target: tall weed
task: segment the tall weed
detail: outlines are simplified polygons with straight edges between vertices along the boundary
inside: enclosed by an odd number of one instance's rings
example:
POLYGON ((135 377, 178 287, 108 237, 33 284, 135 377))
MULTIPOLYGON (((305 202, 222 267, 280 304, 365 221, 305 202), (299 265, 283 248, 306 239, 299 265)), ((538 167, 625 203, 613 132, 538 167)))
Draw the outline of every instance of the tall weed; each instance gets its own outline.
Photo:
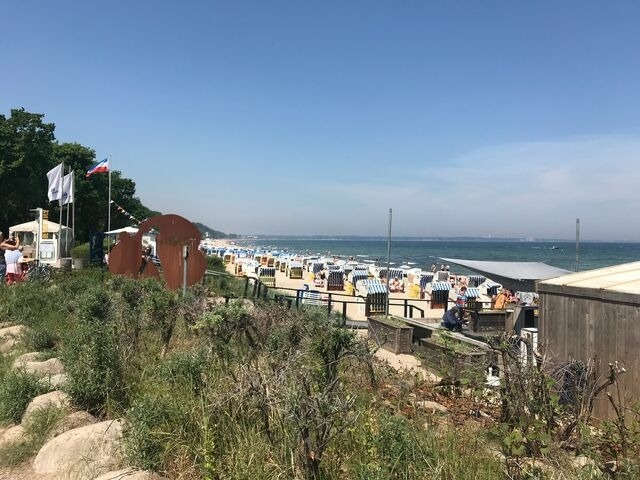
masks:
POLYGON ((2 378, 0 382, 0 423, 19 423, 28 405, 33 398, 45 392, 46 388, 40 383, 37 377, 19 370, 9 370, 2 378))
POLYGON ((77 323, 74 328, 68 331, 64 340, 61 356, 66 368, 67 378, 65 389, 76 405, 95 414, 103 414, 108 406, 126 406, 127 391, 124 379, 124 370, 121 357, 121 348, 113 324, 108 293, 101 288, 95 287, 83 293, 79 298, 77 323))

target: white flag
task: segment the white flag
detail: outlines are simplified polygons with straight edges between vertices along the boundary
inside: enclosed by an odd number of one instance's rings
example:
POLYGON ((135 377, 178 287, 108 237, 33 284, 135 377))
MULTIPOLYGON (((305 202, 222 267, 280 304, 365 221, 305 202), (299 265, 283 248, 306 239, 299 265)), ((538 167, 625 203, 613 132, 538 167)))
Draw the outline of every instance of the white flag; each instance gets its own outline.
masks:
POLYGON ((48 197, 50 201, 57 200, 61 199, 61 180, 63 172, 63 165, 62 163, 52 169, 47 173, 48 182, 48 197))
POLYGON ((63 177, 62 184, 62 194, 60 200, 60 204, 63 205, 74 202, 74 176, 73 171, 63 177))

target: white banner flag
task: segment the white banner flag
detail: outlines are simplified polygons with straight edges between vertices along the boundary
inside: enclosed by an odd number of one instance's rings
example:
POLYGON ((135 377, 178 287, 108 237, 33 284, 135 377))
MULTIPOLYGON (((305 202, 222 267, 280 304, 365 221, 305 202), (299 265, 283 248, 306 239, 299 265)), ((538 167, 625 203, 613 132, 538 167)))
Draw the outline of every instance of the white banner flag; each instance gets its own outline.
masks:
POLYGON ((62 184, 62 194, 60 200, 60 204, 63 205, 74 202, 74 176, 73 171, 63 177, 62 184))
POLYGON ((63 171, 63 165, 62 163, 52 169, 47 173, 48 182, 48 197, 50 201, 59 200, 61 197, 61 182, 63 171))

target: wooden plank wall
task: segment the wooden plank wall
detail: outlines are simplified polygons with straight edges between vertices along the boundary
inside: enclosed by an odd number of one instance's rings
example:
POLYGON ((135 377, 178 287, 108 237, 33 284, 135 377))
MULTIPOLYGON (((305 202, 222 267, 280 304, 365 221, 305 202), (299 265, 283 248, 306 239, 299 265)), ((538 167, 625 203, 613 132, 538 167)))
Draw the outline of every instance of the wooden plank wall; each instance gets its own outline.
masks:
MULTIPOLYGON (((540 338, 552 359, 562 362, 574 359, 585 361, 595 357, 600 358, 600 372, 603 377, 609 373, 608 364, 617 361, 621 362, 627 370, 621 377, 621 383, 628 407, 640 400, 640 305, 546 292, 540 292, 539 328, 540 338)), ((594 417, 601 419, 610 418, 615 414, 604 394, 594 403, 594 417)))

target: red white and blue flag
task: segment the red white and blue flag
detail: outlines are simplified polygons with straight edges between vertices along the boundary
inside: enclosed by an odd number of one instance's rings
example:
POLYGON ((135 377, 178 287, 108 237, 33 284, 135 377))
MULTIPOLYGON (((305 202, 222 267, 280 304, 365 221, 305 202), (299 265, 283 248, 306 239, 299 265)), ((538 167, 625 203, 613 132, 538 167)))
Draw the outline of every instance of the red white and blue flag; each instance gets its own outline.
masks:
POLYGON ((107 158, 106 158, 94 164, 86 173, 86 178, 90 177, 92 174, 99 173, 108 173, 109 171, 109 162, 107 158))

